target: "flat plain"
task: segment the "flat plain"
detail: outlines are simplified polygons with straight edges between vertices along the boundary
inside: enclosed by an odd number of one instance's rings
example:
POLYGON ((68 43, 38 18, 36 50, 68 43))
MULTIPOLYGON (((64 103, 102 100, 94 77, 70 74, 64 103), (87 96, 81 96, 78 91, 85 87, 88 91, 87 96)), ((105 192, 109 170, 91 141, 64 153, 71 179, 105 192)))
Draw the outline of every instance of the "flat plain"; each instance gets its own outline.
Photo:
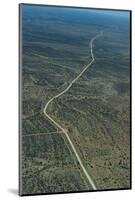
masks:
POLYGON ((118 189, 130 188, 130 21, 129 12, 108 11, 102 10, 91 10, 83 9, 30 6, 22 5, 22 74, 22 128, 21 132, 22 149, 20 157, 21 161, 20 169, 21 173, 20 190, 23 195, 30 194, 49 193, 72 192, 93 190, 81 168, 79 163, 71 146, 62 131, 45 116, 43 111, 45 106, 49 100, 66 89, 70 84, 92 59, 89 44, 93 37, 101 32, 104 33, 93 42, 93 52, 95 60, 92 64, 72 86, 67 92, 52 101, 49 105, 47 109, 49 116, 62 126, 67 132, 83 164, 96 186, 97 190, 118 189))

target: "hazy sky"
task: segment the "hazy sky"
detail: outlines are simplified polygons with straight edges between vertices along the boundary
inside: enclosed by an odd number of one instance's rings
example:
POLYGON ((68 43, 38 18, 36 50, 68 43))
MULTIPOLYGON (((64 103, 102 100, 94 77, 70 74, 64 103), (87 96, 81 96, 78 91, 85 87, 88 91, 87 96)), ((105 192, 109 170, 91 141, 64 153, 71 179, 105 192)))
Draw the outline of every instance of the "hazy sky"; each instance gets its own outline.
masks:
POLYGON ((95 9, 84 9, 78 8, 80 9, 72 8, 73 9, 76 11, 88 12, 86 13, 91 12, 93 12, 99 14, 103 14, 116 16, 125 17, 129 17, 130 16, 130 12, 128 11, 124 11, 110 10, 95 9))

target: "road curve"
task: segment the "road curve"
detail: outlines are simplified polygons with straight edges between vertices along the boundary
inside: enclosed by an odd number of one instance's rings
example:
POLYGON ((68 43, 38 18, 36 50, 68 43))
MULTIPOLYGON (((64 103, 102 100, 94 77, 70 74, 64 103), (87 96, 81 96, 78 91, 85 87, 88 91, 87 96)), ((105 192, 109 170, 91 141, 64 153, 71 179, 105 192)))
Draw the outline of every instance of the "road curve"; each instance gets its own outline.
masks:
POLYGON ((99 33, 99 34, 94 37, 90 40, 89 45, 91 56, 91 60, 77 76, 77 77, 73 79, 66 89, 65 89, 61 92, 49 100, 46 104, 44 108, 43 112, 47 118, 61 130, 65 135, 69 143, 72 148, 73 152, 74 152, 77 159, 82 169, 93 190, 96 190, 97 189, 96 186, 93 181, 91 177, 88 173, 82 162, 80 157, 76 150, 76 149, 68 134, 66 129, 65 129, 59 124, 50 116, 49 115, 48 113, 47 115, 47 109, 49 105, 51 102, 65 93, 72 87, 73 83, 75 83, 83 74, 93 63, 95 60, 95 58, 93 52, 93 43, 96 38, 101 36, 102 34, 102 32, 99 33))

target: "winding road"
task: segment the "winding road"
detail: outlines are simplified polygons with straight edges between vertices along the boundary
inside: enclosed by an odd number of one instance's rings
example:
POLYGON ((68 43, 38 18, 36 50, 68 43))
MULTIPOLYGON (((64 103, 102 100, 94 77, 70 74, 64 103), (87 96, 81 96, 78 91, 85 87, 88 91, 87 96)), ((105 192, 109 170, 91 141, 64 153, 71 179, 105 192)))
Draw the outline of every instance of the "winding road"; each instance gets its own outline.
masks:
POLYGON ((99 34, 94 37, 90 40, 89 45, 91 55, 91 59, 90 63, 87 64, 82 71, 78 74, 76 78, 74 78, 68 86, 67 88, 66 88, 61 92, 49 100, 46 104, 43 111, 46 117, 62 131, 65 135, 75 155, 81 167, 81 168, 85 175, 93 190, 96 190, 97 189, 96 186, 91 177, 84 166, 80 157, 75 147, 68 134, 66 129, 64 128, 58 123, 47 113, 47 109, 50 103, 56 99, 57 98, 61 96, 69 90, 72 86, 83 74, 90 66, 94 63, 95 59, 93 51, 93 44, 94 40, 102 35, 102 32, 99 33, 99 34))

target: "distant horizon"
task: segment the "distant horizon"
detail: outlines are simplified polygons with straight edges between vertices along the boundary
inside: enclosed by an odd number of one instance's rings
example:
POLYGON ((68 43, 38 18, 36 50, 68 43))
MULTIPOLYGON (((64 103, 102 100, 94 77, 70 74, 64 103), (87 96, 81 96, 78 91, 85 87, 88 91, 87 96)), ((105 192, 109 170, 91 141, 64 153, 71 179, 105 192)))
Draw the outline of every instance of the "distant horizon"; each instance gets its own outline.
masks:
POLYGON ((53 5, 44 5, 44 4, 42 5, 38 4, 40 5, 36 4, 35 5, 33 4, 23 4, 23 6, 28 8, 29 7, 33 8, 33 7, 37 9, 38 8, 45 9, 43 8, 48 9, 57 9, 69 11, 69 10, 89 13, 91 12, 99 14, 102 14, 123 17, 127 18, 128 17, 129 19, 130 15, 130 11, 126 10, 108 9, 110 8, 106 9, 108 8, 97 8, 81 7, 72 7, 71 5, 71 7, 53 5))

